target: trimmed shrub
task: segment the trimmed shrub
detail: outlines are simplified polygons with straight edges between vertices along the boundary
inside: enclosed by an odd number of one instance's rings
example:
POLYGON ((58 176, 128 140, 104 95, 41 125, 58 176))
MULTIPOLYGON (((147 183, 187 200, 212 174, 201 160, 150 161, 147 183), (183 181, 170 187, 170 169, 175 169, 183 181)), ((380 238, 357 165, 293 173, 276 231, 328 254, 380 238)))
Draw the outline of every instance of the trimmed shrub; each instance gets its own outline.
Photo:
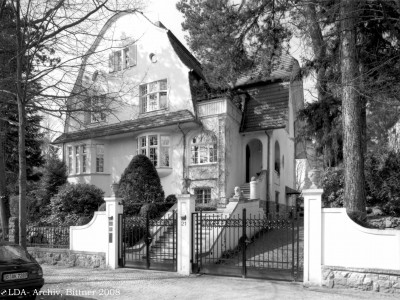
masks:
POLYGON ((174 194, 170 194, 170 196, 169 194, 165 200, 164 210, 167 211, 175 204, 177 203, 177 198, 174 194))
POLYGON ((83 222, 81 218, 86 217, 90 220, 94 213, 104 201, 103 196, 104 192, 96 186, 88 184, 70 184, 68 183, 60 188, 58 194, 53 197, 50 202, 51 214, 45 221, 51 225, 58 226, 77 225, 83 222))
POLYGON ((148 215, 150 219, 154 219, 160 216, 160 212, 165 210, 163 206, 156 205, 155 203, 146 203, 141 206, 139 214, 142 217, 146 218, 147 216, 148 215))
POLYGON ((117 194, 117 196, 123 199, 124 211, 128 215, 134 215, 140 212, 141 204, 148 203, 164 203, 164 192, 157 172, 154 166, 149 159, 144 155, 138 155, 133 158, 121 177, 117 194))

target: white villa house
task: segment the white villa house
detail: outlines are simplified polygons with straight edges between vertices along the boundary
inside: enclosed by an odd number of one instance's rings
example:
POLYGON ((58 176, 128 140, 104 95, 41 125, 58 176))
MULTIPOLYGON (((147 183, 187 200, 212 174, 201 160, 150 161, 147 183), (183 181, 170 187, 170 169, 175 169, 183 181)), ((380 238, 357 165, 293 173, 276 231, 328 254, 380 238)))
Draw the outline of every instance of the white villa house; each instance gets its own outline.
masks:
POLYGON ((255 72, 240 79, 236 87, 239 92, 233 97, 223 94, 200 97, 196 92, 196 87, 204 78, 201 65, 173 34, 159 22, 153 24, 144 15, 136 13, 119 13, 107 21, 82 63, 74 89, 69 99, 70 113, 66 121, 64 133, 53 142, 61 147, 69 172, 68 180, 72 183, 91 183, 103 189, 109 196, 111 183, 119 181, 122 173, 136 154, 144 154, 152 161, 158 172, 166 195, 180 193, 184 178, 190 179, 189 191, 195 195, 198 203, 223 203, 232 196, 236 186, 242 186, 246 197, 249 181, 257 181, 257 198, 271 202, 270 209, 290 205, 289 196, 295 187, 295 161, 298 150, 295 143, 297 111, 303 107, 303 87, 298 62, 288 55, 283 56, 279 65, 268 78, 261 77, 255 72))

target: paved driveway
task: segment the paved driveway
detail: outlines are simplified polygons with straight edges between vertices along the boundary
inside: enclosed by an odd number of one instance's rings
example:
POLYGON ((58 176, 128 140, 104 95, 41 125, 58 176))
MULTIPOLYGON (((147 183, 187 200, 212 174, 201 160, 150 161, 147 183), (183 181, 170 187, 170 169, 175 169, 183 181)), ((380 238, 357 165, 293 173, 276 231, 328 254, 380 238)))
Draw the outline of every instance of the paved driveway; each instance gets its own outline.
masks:
POLYGON ((181 276, 176 273, 129 269, 106 270, 74 268, 63 268, 52 266, 43 266, 46 285, 40 290, 54 295, 47 296, 39 296, 35 299, 58 300, 116 299, 120 300, 137 299, 250 299, 282 299, 286 300, 295 299, 398 299, 399 295, 384 295, 376 293, 347 290, 333 290, 317 288, 304 288, 301 283, 276 282, 260 280, 202 275, 181 276))

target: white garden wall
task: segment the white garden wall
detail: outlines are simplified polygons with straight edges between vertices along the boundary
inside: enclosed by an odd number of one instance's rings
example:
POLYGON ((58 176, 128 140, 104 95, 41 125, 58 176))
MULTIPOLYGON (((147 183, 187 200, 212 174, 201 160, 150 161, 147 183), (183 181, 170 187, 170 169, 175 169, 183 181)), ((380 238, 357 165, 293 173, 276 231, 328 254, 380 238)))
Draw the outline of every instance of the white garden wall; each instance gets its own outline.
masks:
POLYGON ((329 287, 352 288, 369 291, 396 293, 400 293, 400 230, 389 230, 371 229, 360 226, 350 219, 345 208, 321 208, 322 189, 303 190, 304 202, 304 266, 303 271, 304 285, 321 285, 329 287))
POLYGON ((345 208, 327 208, 322 210, 322 264, 324 265, 357 268, 372 268, 400 270, 400 231, 396 230, 388 230, 370 229, 359 226, 348 217, 345 208))
POLYGON ((84 251, 93 252, 107 252, 108 246, 108 231, 107 216, 105 211, 100 212, 95 212, 92 220, 88 224, 81 226, 70 226, 70 250, 84 251))

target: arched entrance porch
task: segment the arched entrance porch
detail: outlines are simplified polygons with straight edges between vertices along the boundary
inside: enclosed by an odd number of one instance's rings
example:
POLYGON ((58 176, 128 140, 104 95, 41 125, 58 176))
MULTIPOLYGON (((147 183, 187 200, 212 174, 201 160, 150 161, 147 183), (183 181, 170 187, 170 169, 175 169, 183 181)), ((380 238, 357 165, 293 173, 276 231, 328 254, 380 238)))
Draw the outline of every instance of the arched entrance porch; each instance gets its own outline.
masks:
POLYGON ((257 172, 258 174, 262 169, 262 162, 263 146, 260 140, 256 139, 252 139, 254 140, 249 141, 246 146, 246 164, 245 168, 246 176, 245 174, 246 183, 250 182, 250 181, 253 176, 257 176, 257 172))

